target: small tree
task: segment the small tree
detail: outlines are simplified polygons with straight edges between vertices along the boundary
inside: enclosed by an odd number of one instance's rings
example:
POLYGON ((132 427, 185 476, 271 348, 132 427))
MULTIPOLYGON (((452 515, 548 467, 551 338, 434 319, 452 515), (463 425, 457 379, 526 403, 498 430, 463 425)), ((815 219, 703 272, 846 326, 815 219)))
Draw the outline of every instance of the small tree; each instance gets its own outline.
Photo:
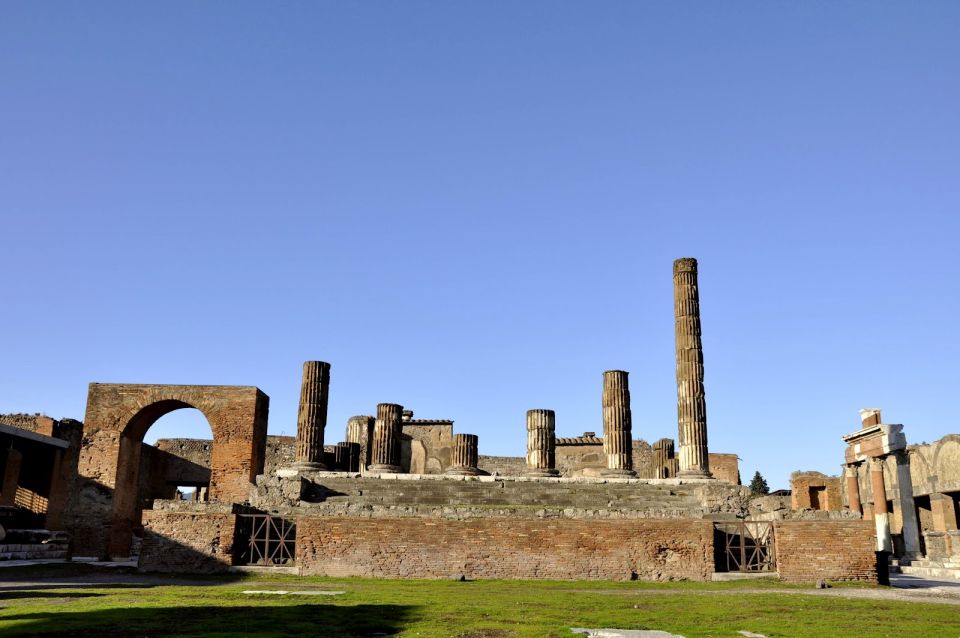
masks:
POLYGON ((766 481, 762 476, 759 471, 756 471, 754 476, 750 484, 750 491, 752 496, 761 496, 769 494, 769 487, 766 481))

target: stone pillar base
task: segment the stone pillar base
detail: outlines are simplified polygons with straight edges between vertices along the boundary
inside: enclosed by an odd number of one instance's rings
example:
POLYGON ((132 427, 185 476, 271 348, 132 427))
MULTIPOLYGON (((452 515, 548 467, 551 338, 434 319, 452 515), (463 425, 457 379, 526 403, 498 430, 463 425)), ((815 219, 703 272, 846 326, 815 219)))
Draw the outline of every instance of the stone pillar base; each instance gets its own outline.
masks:
POLYGON ((681 470, 676 473, 676 478, 686 478, 709 479, 714 479, 712 473, 696 469, 689 469, 687 470, 681 470))
POLYGON ((328 469, 325 464, 318 462, 298 462, 288 466, 292 469, 300 471, 327 471, 328 469))
POLYGON ((635 471, 623 469, 605 469, 600 471, 600 476, 606 478, 635 478, 637 475, 635 471))
POLYGON ((555 469, 528 469, 521 474, 521 476, 535 478, 558 478, 560 475, 559 471, 555 469))
POLYGON ((475 476, 479 475, 479 471, 477 468, 463 467, 452 467, 445 470, 444 474, 454 476, 475 476))
POLYGON ((384 474, 401 473, 403 472, 402 467, 396 465, 380 464, 372 464, 367 468, 367 472, 373 474, 384 474))

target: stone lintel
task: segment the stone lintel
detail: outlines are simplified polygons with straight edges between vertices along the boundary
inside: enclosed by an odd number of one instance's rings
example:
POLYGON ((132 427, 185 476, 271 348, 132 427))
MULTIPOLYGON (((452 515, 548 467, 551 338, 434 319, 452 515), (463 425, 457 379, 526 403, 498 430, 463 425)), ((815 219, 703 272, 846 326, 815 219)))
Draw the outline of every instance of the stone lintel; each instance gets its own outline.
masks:
POLYGON ((902 431, 904 426, 900 424, 879 424, 864 428, 858 431, 841 437, 848 446, 845 452, 845 463, 851 463, 863 462, 871 458, 877 458, 906 449, 906 438, 902 431))

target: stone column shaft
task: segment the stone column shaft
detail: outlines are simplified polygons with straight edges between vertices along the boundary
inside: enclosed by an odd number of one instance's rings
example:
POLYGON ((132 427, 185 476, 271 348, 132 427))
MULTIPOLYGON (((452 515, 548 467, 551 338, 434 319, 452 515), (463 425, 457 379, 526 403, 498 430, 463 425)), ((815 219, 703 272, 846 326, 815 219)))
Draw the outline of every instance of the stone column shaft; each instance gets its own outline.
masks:
POLYGON ((452 475, 475 475, 479 474, 478 465, 478 439, 477 435, 469 434, 454 434, 452 444, 452 463, 445 473, 452 475))
POLYGON ((661 479, 666 478, 672 478, 675 472, 674 468, 675 462, 674 443, 673 439, 667 438, 662 438, 655 442, 653 446, 653 454, 655 466, 655 478, 661 479))
POLYGON ((952 496, 939 493, 933 493, 930 496, 932 518, 934 531, 944 532, 957 529, 958 520, 955 506, 952 496))
POLYGON ((339 471, 353 472, 359 471, 359 458, 360 444, 351 442, 338 442, 335 448, 335 462, 334 460, 335 469, 339 471))
POLYGON ((856 465, 851 465, 846 468, 845 475, 847 498, 849 509, 852 511, 862 515, 862 508, 859 485, 858 473, 858 469, 856 465))
POLYGON ((324 433, 327 416, 330 373, 330 364, 322 361, 309 361, 304 363, 298 418, 297 437, 296 466, 307 469, 324 470, 324 433))
POLYGON ((876 528, 878 551, 892 552, 892 540, 890 528, 889 513, 883 471, 883 464, 881 460, 873 460, 870 467, 873 498, 873 509, 876 528))
POLYGON ((555 464, 555 411, 545 409, 536 409, 527 411, 526 421, 527 439, 526 470, 524 474, 528 476, 540 476, 544 477, 559 476, 555 464))
POLYGON ((359 466, 358 471, 362 472, 366 470, 371 461, 372 443, 372 438, 375 421, 374 416, 361 415, 350 417, 347 424, 346 441, 359 444, 359 466))
POLYGON ((674 262, 673 275, 674 281, 676 372, 678 399, 679 477, 710 477, 707 432, 703 360, 699 302, 697 261, 692 258, 681 258, 674 262))
POLYGON ((627 372, 618 370, 605 371, 602 401, 603 411, 603 428, 604 432, 603 447, 608 467, 602 474, 609 476, 634 476, 632 452, 632 420, 627 372))
POLYGON ((912 559, 921 558, 920 543, 920 535, 915 506, 909 460, 905 450, 894 451, 894 458, 896 462, 896 498, 894 504, 900 519, 901 533, 904 545, 904 557, 912 559))
POLYGON ((400 458, 401 414, 403 409, 401 405, 382 403, 377 406, 377 417, 374 425, 372 447, 370 471, 377 473, 401 473, 400 458))

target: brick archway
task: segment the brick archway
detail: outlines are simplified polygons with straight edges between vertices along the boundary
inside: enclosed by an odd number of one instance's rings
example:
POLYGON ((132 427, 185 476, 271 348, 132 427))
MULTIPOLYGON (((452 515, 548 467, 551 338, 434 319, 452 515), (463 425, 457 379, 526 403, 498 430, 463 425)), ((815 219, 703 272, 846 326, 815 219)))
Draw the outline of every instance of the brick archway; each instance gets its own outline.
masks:
POLYGON ((196 408, 204 415, 212 431, 210 499, 229 503, 246 501, 254 478, 263 471, 269 398, 256 387, 173 385, 115 384, 92 383, 89 387, 82 446, 78 468, 77 502, 74 511, 74 550, 77 555, 124 556, 129 554, 131 533, 137 522, 138 481, 140 466, 140 446, 148 429, 162 416, 180 408, 196 408))

